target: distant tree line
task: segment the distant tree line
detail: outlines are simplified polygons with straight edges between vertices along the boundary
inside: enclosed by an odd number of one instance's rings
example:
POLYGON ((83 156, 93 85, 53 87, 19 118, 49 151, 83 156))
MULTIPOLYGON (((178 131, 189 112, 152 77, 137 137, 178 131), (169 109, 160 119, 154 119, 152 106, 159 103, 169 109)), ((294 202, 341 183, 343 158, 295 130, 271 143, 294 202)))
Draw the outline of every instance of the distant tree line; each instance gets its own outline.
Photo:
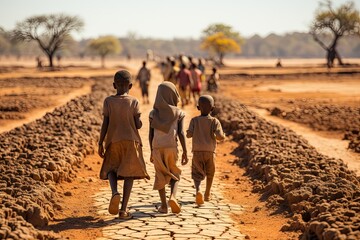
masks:
MULTIPOLYGON (((263 58, 324 58, 326 53, 313 39, 312 34, 296 32, 283 35, 271 34, 264 37, 257 35, 248 38, 244 38, 244 42, 241 48, 241 53, 231 54, 227 56, 236 57, 263 58)), ((195 56, 207 57, 208 53, 200 48, 201 44, 201 40, 195 39, 182 39, 178 38, 169 40, 146 38, 138 38, 134 39, 124 38, 119 38, 123 49, 120 55, 125 56, 130 55, 133 57, 145 57, 147 49, 153 50, 156 55, 163 57, 170 55, 181 53, 188 54, 195 56)), ((26 56, 35 56, 41 54, 41 50, 39 50, 34 42, 26 43, 13 43, 8 39, 5 31, 0 31, 0 55, 26 56)), ((340 39, 338 50, 342 57, 349 58, 360 58, 360 42, 358 37, 353 36, 340 39)), ((75 57, 97 56, 86 48, 92 39, 86 39, 79 41, 72 40, 67 49, 63 49, 59 52, 64 56, 75 57)))
POLYGON ((190 55, 197 57, 211 57, 222 65, 225 55, 236 57, 261 58, 321 58, 325 56, 328 67, 332 67, 336 58, 339 64, 343 66, 342 57, 349 57, 356 58, 360 57, 360 11, 356 9, 355 3, 351 1, 334 8, 332 0, 324 0, 319 2, 319 7, 316 12, 308 33, 295 32, 283 35, 271 34, 265 37, 255 35, 247 39, 242 37, 239 33, 230 26, 222 23, 211 24, 202 31, 201 39, 187 39, 175 38, 171 40, 167 40, 137 37, 136 33, 130 33, 124 38, 118 38, 114 36, 101 36, 95 39, 88 39, 77 41, 73 39, 71 33, 75 31, 81 31, 84 25, 83 21, 79 17, 60 14, 41 15, 30 17, 17 24, 14 30, 8 32, 0 26, 0 55, 33 56, 43 52, 48 57, 49 67, 53 67, 53 59, 55 55, 59 60, 63 56, 79 57, 92 56, 100 56, 103 68, 105 64, 105 58, 110 55, 118 56, 122 54, 128 57, 145 57, 151 51, 154 56, 164 59, 164 57, 177 54, 190 55), (35 41, 38 46, 37 51, 34 47, 35 41))

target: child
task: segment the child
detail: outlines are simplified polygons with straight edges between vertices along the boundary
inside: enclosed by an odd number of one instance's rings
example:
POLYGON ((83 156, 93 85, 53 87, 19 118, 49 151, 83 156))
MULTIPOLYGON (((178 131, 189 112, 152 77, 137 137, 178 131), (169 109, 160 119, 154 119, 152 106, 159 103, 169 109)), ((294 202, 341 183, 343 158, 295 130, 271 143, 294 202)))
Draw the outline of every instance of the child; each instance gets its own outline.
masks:
POLYGON ((143 104, 149 104, 149 90, 148 92, 149 87, 149 83, 151 78, 151 74, 150 69, 149 70, 146 66, 146 61, 142 61, 142 66, 139 71, 136 78, 139 82, 140 87, 141 89, 143 101, 143 104))
POLYGON ((159 213, 168 213, 168 206, 166 202, 166 195, 165 186, 170 183, 171 187, 171 193, 168 203, 173 213, 179 213, 181 210, 176 198, 177 188, 180 177, 181 171, 176 164, 178 158, 177 145, 177 138, 179 138, 183 151, 181 162, 182 166, 188 163, 187 150, 185 142, 185 135, 183 131, 184 113, 176 107, 179 101, 179 94, 174 84, 167 81, 159 85, 154 105, 154 109, 150 112, 150 127, 149 138, 151 150, 151 162, 153 162, 155 169, 155 175, 154 190, 158 190, 160 195, 161 205, 158 209, 159 213))
POLYGON ((185 64, 181 64, 181 66, 180 70, 177 75, 178 82, 181 99, 182 107, 183 107, 189 103, 190 99, 190 91, 189 89, 191 81, 191 74, 189 70, 187 69, 185 64))
POLYGON ((191 89, 193 96, 195 105, 195 107, 198 100, 196 99, 200 96, 201 86, 201 72, 197 67, 195 63, 193 63, 190 68, 191 78, 191 89))
POLYGON ((189 125, 189 129, 187 131, 187 138, 193 138, 192 145, 193 156, 192 163, 192 178, 193 178, 196 191, 196 204, 200 205, 204 204, 204 199, 202 194, 200 191, 200 182, 206 178, 205 202, 211 200, 210 192, 215 172, 215 158, 216 140, 223 140, 225 137, 219 120, 211 116, 210 115, 214 107, 214 99, 209 95, 202 95, 199 99, 197 108, 201 111, 201 115, 192 119, 189 125))
POLYGON ((114 81, 113 85, 117 92, 116 94, 106 98, 104 102, 103 113, 104 117, 100 136, 98 152, 99 156, 104 158, 100 173, 100 178, 104 180, 108 179, 110 183, 112 194, 108 210, 111 215, 119 214, 119 219, 128 219, 132 217, 127 208, 128 203, 134 179, 141 179, 145 178, 149 179, 142 153, 142 145, 140 136, 138 130, 142 125, 140 118, 140 113, 137 99, 127 94, 132 87, 130 72, 123 70, 117 72, 114 77, 114 81), (120 211, 119 208, 120 196, 117 189, 117 179, 124 180, 122 203, 120 211), (106 135, 105 148, 103 144, 106 135))
POLYGON ((207 82, 207 91, 212 92, 217 92, 219 84, 219 73, 218 75, 217 70, 214 66, 214 68, 212 68, 212 74, 208 77, 207 82))

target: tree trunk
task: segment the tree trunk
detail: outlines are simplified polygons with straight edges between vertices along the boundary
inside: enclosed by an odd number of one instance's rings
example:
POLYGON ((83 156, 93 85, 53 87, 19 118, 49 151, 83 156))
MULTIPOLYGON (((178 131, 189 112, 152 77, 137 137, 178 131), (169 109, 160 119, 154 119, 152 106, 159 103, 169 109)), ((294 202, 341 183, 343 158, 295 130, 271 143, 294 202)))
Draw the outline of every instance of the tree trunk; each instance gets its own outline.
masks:
POLYGON ((341 58, 336 49, 338 41, 341 36, 339 35, 335 35, 335 37, 332 43, 328 49, 328 55, 330 58, 331 62, 331 66, 333 66, 335 58, 336 60, 337 58, 339 65, 343 65, 341 58))
POLYGON ((105 68, 105 56, 101 56, 101 64, 102 68, 105 68))
POLYGON ((53 54, 48 54, 49 66, 51 68, 53 68, 53 54))
POLYGON ((333 67, 334 62, 336 55, 336 53, 334 49, 329 48, 328 50, 327 48, 327 67, 329 68, 333 67))
POLYGON ((338 60, 338 64, 341 66, 345 65, 344 64, 342 61, 342 60, 337 50, 335 50, 336 58, 338 60))
POLYGON ((222 65, 224 65, 223 61, 224 55, 224 53, 219 53, 219 61, 220 65, 224 66, 222 65))

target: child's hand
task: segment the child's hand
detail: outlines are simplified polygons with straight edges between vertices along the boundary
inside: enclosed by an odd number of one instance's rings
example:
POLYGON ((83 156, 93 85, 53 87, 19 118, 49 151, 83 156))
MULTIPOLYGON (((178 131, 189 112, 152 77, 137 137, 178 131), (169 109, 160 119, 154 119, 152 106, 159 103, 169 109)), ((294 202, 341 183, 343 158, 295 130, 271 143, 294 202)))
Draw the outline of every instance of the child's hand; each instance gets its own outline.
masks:
POLYGON ((152 164, 154 161, 152 152, 151 150, 150 161, 152 164))
POLYGON ((182 165, 186 165, 188 163, 188 159, 187 154, 186 152, 183 152, 181 162, 182 165))
POLYGON ((104 158, 104 149, 103 144, 99 144, 98 147, 98 155, 102 158, 104 158))

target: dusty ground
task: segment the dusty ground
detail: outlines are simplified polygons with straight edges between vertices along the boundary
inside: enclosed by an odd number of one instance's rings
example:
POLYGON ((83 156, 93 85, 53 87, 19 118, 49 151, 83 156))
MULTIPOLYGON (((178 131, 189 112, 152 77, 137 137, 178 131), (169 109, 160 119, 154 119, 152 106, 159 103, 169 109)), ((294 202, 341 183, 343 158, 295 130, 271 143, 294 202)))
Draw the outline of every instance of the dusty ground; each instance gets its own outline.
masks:
MULTIPOLYGON (((240 68, 228 67, 220 72, 222 78, 221 85, 222 93, 226 96, 237 99, 247 105, 254 111, 266 119, 283 125, 290 128, 307 139, 317 150, 325 155, 342 159, 348 164, 349 168, 360 174, 360 155, 348 149, 349 141, 343 140, 345 131, 321 131, 311 128, 310 125, 297 123, 278 118, 270 115, 270 110, 276 107, 281 109, 288 110, 298 107, 319 105, 320 106, 330 105, 342 108, 351 107, 357 109, 360 105, 360 73, 348 74, 334 74, 341 71, 347 71, 350 69, 331 69, 332 74, 327 74, 328 69, 319 67, 313 68, 322 74, 312 74, 299 75, 296 73, 306 70, 292 67, 277 70, 287 76, 274 76, 273 73, 277 68, 270 68, 266 74, 263 67, 261 70, 253 69, 251 75, 245 76, 241 74, 248 74, 248 68, 240 68)), ((345 117, 351 121, 351 116, 339 116, 340 118, 345 117)), ((360 68, 354 68, 351 71, 359 72, 360 68)), ((358 118, 353 120, 358 123, 358 118)), ((324 129, 328 129, 325 125, 324 129)))
POLYGON ((229 187, 223 190, 224 196, 232 203, 240 204, 244 207, 245 211, 240 215, 233 214, 233 218, 239 223, 239 227, 242 233, 247 234, 252 239, 295 239, 299 238, 299 233, 281 231, 281 227, 286 224, 287 220, 285 217, 286 213, 275 209, 270 209, 266 207, 265 201, 261 201, 261 195, 252 191, 253 185, 249 178, 245 173, 245 170, 233 163, 236 157, 233 153, 238 144, 232 141, 229 141, 218 144, 217 164, 217 168, 219 172, 218 177, 222 182, 227 183, 229 187))
MULTIPOLYGON (((360 102, 360 86, 359 75, 339 77, 315 76, 293 77, 283 79, 273 78, 257 78, 239 78, 221 81, 221 86, 223 93, 230 97, 235 98, 252 107, 265 109, 276 106, 288 107, 289 101, 307 98, 322 102, 330 102, 343 105, 358 106, 360 102)), ((253 239, 291 239, 298 238, 298 234, 281 232, 280 228, 288 220, 280 213, 275 214, 273 210, 266 208, 259 195, 251 192, 252 185, 248 177, 244 176, 244 170, 231 164, 235 157, 231 153, 235 147, 235 143, 228 142, 219 145, 218 164, 218 179, 232 185, 225 192, 225 196, 232 202, 245 206, 245 214, 233 216, 242 233, 249 235, 253 239), (236 178, 232 176, 242 176, 236 178)), ((93 201, 90 197, 101 186, 107 186, 106 182, 99 181, 97 177, 100 166, 96 158, 90 156, 85 161, 84 166, 78 170, 79 177, 73 183, 63 183, 57 189, 67 195, 59 199, 62 209, 48 228, 59 232, 70 239, 93 239, 101 235, 102 220, 98 218, 92 207, 93 201)), ((57 106, 61 105, 75 97, 86 93, 90 90, 91 82, 54 95, 48 88, 40 89, 34 86, 28 88, 18 87, 1 88, 0 98, 7 100, 8 97, 31 96, 37 96, 39 103, 32 107, 25 113, 21 114, 22 119, 1 120, 0 131, 5 131, 29 121, 36 119, 57 106)), ((116 69, 113 62, 112 67, 107 69, 98 69, 94 67, 72 68, 56 72, 46 72, 34 70, 31 65, 16 72, 5 72, 0 75, 0 79, 19 78, 26 76, 34 78, 64 76, 69 77, 112 76, 116 69)), ((223 70, 223 73, 238 73, 239 69, 229 68, 223 70)), ((338 134, 324 132, 320 133, 334 138, 339 138, 338 134)), ((139 62, 134 61, 127 65, 134 68, 140 66, 139 62)), ((259 70, 253 69, 247 71, 262 73, 266 72, 266 67, 259 70)), ((139 97, 139 91, 134 89, 133 94, 139 97)), ((331 150, 325 150, 325 153, 332 155, 331 150)), ((267 72, 277 71, 272 68, 267 72)), ((292 67, 291 72, 298 71, 292 67)))

